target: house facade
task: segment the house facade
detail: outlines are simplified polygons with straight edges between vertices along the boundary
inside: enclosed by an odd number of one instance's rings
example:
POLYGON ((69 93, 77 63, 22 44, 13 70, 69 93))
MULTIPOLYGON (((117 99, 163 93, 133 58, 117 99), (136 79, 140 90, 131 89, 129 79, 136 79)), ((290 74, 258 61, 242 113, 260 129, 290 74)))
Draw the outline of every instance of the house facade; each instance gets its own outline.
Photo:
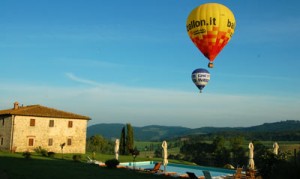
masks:
POLYGON ((20 106, 16 101, 12 109, 0 110, 0 150, 8 150, 17 152, 32 151, 37 147, 41 147, 49 151, 58 153, 62 152, 61 146, 63 145, 63 153, 85 153, 86 145, 86 136, 87 124, 90 119, 89 117, 55 109, 39 105, 20 106))

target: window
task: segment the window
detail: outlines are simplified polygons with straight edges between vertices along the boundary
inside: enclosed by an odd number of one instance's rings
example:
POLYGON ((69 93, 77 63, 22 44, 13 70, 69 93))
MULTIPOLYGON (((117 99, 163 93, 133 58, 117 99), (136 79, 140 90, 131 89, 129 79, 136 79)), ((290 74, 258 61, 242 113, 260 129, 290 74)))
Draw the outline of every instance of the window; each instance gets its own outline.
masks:
POLYGON ((68 121, 68 127, 71 128, 73 127, 73 121, 68 121))
POLYGON ((4 139, 2 136, 1 139, 0 145, 3 145, 4 139))
POLYGON ((35 119, 30 119, 30 126, 35 126, 35 119))
POLYGON ((50 120, 49 123, 49 127, 54 127, 54 120, 50 120))
POLYGON ((34 139, 30 138, 28 144, 29 146, 33 146, 34 142, 34 139))
POLYGON ((67 141, 67 145, 72 145, 72 139, 69 138, 67 141))
POLYGON ((51 137, 48 141, 48 146, 52 146, 53 144, 53 139, 51 137))

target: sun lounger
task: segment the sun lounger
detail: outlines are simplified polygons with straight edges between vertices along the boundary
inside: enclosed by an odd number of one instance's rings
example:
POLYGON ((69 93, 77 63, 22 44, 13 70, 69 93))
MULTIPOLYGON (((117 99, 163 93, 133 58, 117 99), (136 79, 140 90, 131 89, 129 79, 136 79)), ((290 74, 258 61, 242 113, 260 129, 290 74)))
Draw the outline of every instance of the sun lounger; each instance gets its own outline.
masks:
POLYGON ((237 168, 235 173, 233 175, 229 175, 224 178, 229 179, 242 179, 246 178, 245 174, 242 174, 242 172, 243 168, 237 168))
POLYGON ((190 172, 186 172, 189 178, 190 179, 198 179, 198 177, 194 174, 196 173, 190 172))
POLYGON ((235 179, 241 179, 242 177, 242 169, 244 168, 238 168, 237 167, 236 172, 233 177, 235 179))
POLYGON ((204 175, 205 179, 212 179, 212 177, 209 171, 202 171, 204 175))
POLYGON ((237 168, 235 173, 233 175, 229 175, 224 178, 229 179, 242 179, 246 178, 246 175, 243 173, 242 172, 243 168, 237 168))
POLYGON ((96 160, 92 160, 89 156, 87 156, 87 160, 88 158, 87 163, 91 164, 95 164, 99 165, 103 164, 103 163, 96 160))
POLYGON ((160 162, 157 163, 156 162, 153 168, 149 168, 143 169, 146 171, 152 172, 155 173, 161 170, 160 169, 162 163, 160 162))
MULTIPOLYGON (((199 177, 197 177, 195 173, 191 172, 186 172, 189 178, 192 179, 199 179, 199 177)), ((209 171, 202 171, 204 175, 204 178, 207 179, 212 179, 212 177, 209 171)))
POLYGON ((250 170, 246 171, 246 178, 249 179, 255 179, 255 175, 256 171, 252 169, 248 169, 250 170))

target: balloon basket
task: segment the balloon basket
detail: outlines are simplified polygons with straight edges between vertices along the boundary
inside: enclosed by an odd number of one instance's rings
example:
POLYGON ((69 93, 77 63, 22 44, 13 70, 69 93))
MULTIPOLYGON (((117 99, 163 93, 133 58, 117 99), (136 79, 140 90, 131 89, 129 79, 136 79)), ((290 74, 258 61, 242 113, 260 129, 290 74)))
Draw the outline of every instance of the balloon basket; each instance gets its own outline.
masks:
POLYGON ((214 64, 210 62, 208 65, 209 68, 213 68, 214 66, 214 64))

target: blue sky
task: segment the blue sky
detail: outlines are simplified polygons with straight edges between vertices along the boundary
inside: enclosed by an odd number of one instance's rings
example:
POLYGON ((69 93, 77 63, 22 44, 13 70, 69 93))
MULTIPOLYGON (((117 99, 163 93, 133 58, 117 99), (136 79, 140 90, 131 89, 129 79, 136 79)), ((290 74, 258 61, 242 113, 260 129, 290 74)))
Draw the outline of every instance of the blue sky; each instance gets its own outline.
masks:
POLYGON ((299 13, 300 1, 266 0, 214 1, 225 5, 233 11, 236 19, 235 33, 229 43, 216 58, 213 69, 208 69, 211 74, 211 80, 200 95, 191 78, 192 71, 197 68, 207 68, 208 61, 194 45, 186 33, 186 20, 191 10, 200 5, 211 1, 190 0, 186 1, 166 0, 118 0, 112 1, 90 0, 1 0, 0 5, 0 109, 11 108, 15 100, 24 105, 38 104, 89 116, 92 118, 88 125, 99 123, 130 123, 134 126, 155 125, 166 125, 196 128, 206 126, 226 127, 231 126, 249 126, 285 120, 299 120, 300 92, 300 59, 300 11, 299 13))

